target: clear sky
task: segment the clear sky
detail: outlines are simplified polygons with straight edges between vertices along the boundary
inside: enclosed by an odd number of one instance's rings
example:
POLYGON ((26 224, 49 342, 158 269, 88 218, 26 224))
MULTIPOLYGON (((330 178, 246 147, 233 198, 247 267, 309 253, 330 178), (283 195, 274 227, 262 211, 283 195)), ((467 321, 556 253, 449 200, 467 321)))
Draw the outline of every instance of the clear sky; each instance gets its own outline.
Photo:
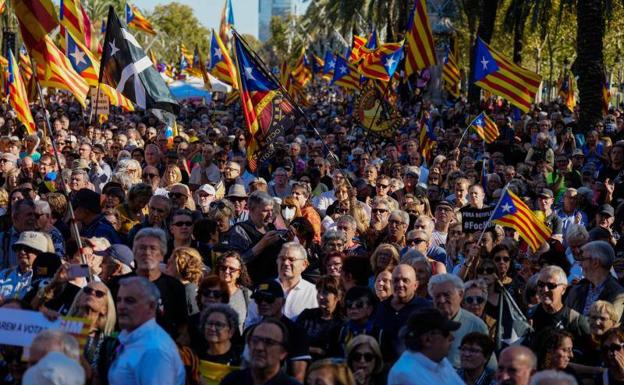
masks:
MULTIPOLYGON (((232 0, 232 5, 234 13, 235 24, 239 32, 252 35, 258 37, 258 0, 232 0)), ((178 3, 188 5, 194 9, 195 15, 203 26, 210 28, 218 30, 223 6, 225 1, 223 0, 177 0, 178 3)), ((133 4, 144 10, 152 11, 156 5, 171 3, 174 1, 158 0, 134 0, 133 4)))

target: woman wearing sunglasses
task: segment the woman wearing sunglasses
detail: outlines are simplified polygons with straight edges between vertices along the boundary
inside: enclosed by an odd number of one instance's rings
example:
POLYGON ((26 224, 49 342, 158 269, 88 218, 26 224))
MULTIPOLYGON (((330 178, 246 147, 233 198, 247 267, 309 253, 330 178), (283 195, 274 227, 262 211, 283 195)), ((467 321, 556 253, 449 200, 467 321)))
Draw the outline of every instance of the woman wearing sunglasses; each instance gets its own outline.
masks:
POLYGON ((369 335, 380 341, 381 336, 381 329, 374 324, 373 315, 377 303, 375 294, 367 287, 360 286, 356 286, 349 289, 345 295, 344 305, 346 316, 346 321, 339 330, 337 338, 331 343, 335 344, 330 348, 331 353, 337 356, 343 356, 347 345, 355 336, 362 335, 369 335))
POLYGON ((104 283, 94 281, 89 283, 81 289, 75 297, 67 315, 71 317, 78 317, 88 320, 87 324, 89 328, 87 340, 84 348, 83 355, 86 360, 94 371, 97 371, 97 364, 99 356, 100 348, 105 338, 114 332, 116 321, 116 315, 115 304, 109 289, 104 283))
POLYGON ((624 383, 624 330, 617 328, 615 328, 610 330, 604 335, 601 347, 604 365, 605 369, 602 374, 597 376, 594 383, 597 385, 607 385, 624 383))
POLYGON ((488 296, 488 285, 484 280, 480 279, 470 280, 464 284, 465 289, 464 296, 462 303, 462 308, 472 313, 483 320, 488 327, 489 333, 491 337, 494 337, 496 332, 496 318, 491 316, 485 312, 486 304, 488 296))
POLYGON ((386 384, 387 373, 385 373, 381 351, 377 340, 369 335, 358 335, 351 340, 347 345, 346 350, 347 363, 353 373, 357 385, 381 385, 386 384))
POLYGON ((246 267, 239 253, 234 251, 230 251, 218 257, 215 264, 217 273, 220 279, 226 286, 229 299, 228 304, 237 312, 239 321, 239 330, 242 334, 244 323, 247 317, 247 310, 251 301, 251 291, 249 288, 251 285, 251 280, 248 274, 246 267))

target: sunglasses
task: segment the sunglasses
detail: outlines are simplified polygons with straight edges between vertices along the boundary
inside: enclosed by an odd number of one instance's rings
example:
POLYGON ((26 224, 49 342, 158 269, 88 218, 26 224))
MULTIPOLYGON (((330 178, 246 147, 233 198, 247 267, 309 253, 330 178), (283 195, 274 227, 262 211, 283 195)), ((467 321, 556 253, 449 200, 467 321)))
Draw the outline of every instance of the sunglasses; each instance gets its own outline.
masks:
POLYGON ((477 274, 487 274, 487 275, 495 273, 495 268, 489 267, 487 268, 481 268, 477 269, 477 274))
POLYGON ((83 292, 88 295, 93 295, 98 298, 103 298, 106 294, 107 293, 101 290, 95 289, 88 287, 88 286, 83 288, 83 292))
POLYGON ((546 282, 542 281, 538 281, 537 283, 537 287, 543 289, 543 288, 547 288, 552 291, 553 290, 557 288, 561 284, 546 282))
POLYGON ((265 295, 259 294, 261 295, 256 295, 254 298, 257 303, 259 303, 263 302, 268 304, 272 304, 276 301, 276 297, 275 297, 271 295, 265 295))
POLYGON ((215 298, 220 298, 223 296, 223 292, 220 290, 213 290, 207 289, 202 291, 202 295, 206 297, 215 298))
POLYGON ((469 296, 464 298, 464 302, 467 304, 472 305, 480 305, 484 303, 485 302, 485 298, 481 296, 469 296))
POLYGON ((28 246, 22 245, 17 245, 19 246, 15 246, 15 249, 16 253, 23 251, 27 254, 36 254, 40 253, 40 251, 35 249, 28 246))
POLYGON ((156 177, 159 175, 157 174, 149 173, 146 173, 142 174, 143 179, 144 178, 148 178, 151 179, 156 177))
POLYGON ((226 266, 220 266, 218 267, 219 271, 226 273, 235 273, 240 271, 242 269, 226 266))
POLYGON ((360 353, 356 352, 351 355, 351 360, 356 362, 364 360, 366 362, 372 362, 375 358, 374 354, 370 353, 360 353))
POLYGON ((608 346, 603 347, 603 351, 608 352, 612 352, 612 353, 620 351, 624 348, 624 344, 621 344, 613 343, 608 346))
POLYGON ((386 209, 378 209, 376 208, 371 210, 374 213, 385 213, 389 211, 386 209))
POLYGON ((369 304, 368 301, 361 300, 351 301, 347 300, 345 304, 347 309, 362 309, 369 304))
POLYGON ((189 221, 180 221, 182 222, 177 222, 173 223, 173 226, 180 227, 184 226, 187 227, 191 227, 193 226, 193 222, 189 221))
POLYGON ((383 188, 384 189, 389 187, 389 185, 379 184, 375 185, 380 188, 383 188))
POLYGON ((502 256, 498 257, 494 257, 494 261, 498 263, 503 262, 510 262, 511 258, 508 256, 502 256))
POLYGON ((424 242, 428 242, 427 241, 422 239, 416 238, 415 239, 411 239, 407 240, 407 244, 410 245, 417 245, 424 242))

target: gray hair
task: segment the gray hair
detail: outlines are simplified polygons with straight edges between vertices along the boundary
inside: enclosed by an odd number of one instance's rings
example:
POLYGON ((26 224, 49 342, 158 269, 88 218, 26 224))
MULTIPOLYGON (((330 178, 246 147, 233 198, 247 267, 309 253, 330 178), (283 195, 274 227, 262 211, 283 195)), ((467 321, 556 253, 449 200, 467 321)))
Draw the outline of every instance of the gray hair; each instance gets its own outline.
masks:
POLYGON ((265 192, 258 190, 249 195, 248 201, 248 205, 250 208, 260 206, 274 205, 274 200, 270 195, 265 192))
POLYGON ((615 259, 615 253, 613 247, 608 243, 604 241, 592 241, 582 246, 581 250, 586 253, 591 257, 589 258, 595 259, 599 261, 601 266, 607 269, 611 268, 615 259))
POLYGON ((39 201, 35 201, 35 208, 41 212, 43 214, 47 214, 51 215, 51 208, 48 202, 44 200, 37 200, 39 201))
POLYGON ((401 257, 400 264, 406 264, 412 266, 416 271, 416 264, 420 262, 424 262, 426 272, 430 277, 432 274, 432 266, 430 261, 420 252, 414 249, 410 249, 401 257))
POLYGON ((565 272, 561 267, 554 265, 544 266, 540 271, 539 273, 540 277, 542 274, 550 276, 554 276, 559 284, 567 286, 568 282, 566 273, 565 272))
POLYGON ((88 172, 83 169, 73 169, 71 172, 71 174, 72 176, 77 175, 82 175, 86 180, 90 179, 88 177, 88 172))
POLYGON ((135 236, 134 241, 133 253, 137 253, 135 249, 138 240, 142 238, 154 238, 159 240, 160 248, 161 252, 163 256, 167 253, 167 236, 163 229, 151 227, 147 227, 140 230, 135 236))
POLYGON ((293 250, 300 255, 300 258, 307 259, 307 253, 305 249, 301 244, 297 242, 292 241, 283 244, 279 254, 280 255, 284 253, 289 250, 293 250))
POLYGON ((568 226, 565 236, 567 244, 574 240, 580 242, 588 242, 590 238, 588 232, 585 227, 575 223, 573 223, 568 226))
POLYGON ((347 242, 346 235, 343 231, 339 230, 328 230, 323 234, 322 238, 322 242, 323 244, 331 240, 340 240, 344 242, 345 243, 347 242))
POLYGON ((77 361, 79 361, 81 355, 79 343, 74 337, 60 330, 48 329, 40 332, 33 340, 30 349, 39 349, 48 352, 57 350, 50 349, 50 347, 56 345, 60 348, 59 352, 63 353, 68 357, 77 361))
POLYGON ((394 216, 398 216, 405 225, 409 225, 410 221, 409 215, 407 212, 400 210, 395 210, 390 213, 389 218, 394 216))
POLYGON ((439 285, 447 283, 451 283, 455 288, 457 290, 462 293, 464 292, 464 283, 461 278, 453 274, 445 273, 447 274, 438 274, 431 277, 428 284, 428 291, 429 295, 433 297, 433 288, 437 285, 439 285))
POLYGON ((136 285, 140 286, 145 297, 151 302, 157 306, 161 296, 160 292, 158 288, 154 283, 150 282, 147 278, 138 276, 131 277, 125 278, 119 281, 119 286, 124 286, 136 285))
POLYGON ((431 235, 435 227, 435 225, 431 217, 430 217, 426 215, 420 215, 416 218, 415 222, 418 221, 424 221, 425 223, 425 231, 430 235, 431 235))
POLYGON ((475 288, 480 289, 486 298, 488 294, 488 287, 486 282, 482 279, 473 279, 475 280, 470 280, 464 283, 464 292, 465 292, 470 289, 475 288))
POLYGON ((530 381, 530 385, 546 385, 555 383, 559 385, 578 385, 576 379, 571 375, 564 372, 550 369, 548 370, 544 370, 536 373, 532 376, 530 381))
POLYGON ((226 304, 219 303, 210 305, 203 311, 201 315, 200 326, 200 331, 205 330, 205 325, 210 315, 214 313, 220 313, 224 315, 231 330, 236 330, 239 325, 239 315, 230 305, 226 304))
POLYGON ((342 215, 335 221, 337 225, 337 223, 347 223, 354 229, 358 228, 357 227, 357 223, 355 219, 350 215, 342 215))

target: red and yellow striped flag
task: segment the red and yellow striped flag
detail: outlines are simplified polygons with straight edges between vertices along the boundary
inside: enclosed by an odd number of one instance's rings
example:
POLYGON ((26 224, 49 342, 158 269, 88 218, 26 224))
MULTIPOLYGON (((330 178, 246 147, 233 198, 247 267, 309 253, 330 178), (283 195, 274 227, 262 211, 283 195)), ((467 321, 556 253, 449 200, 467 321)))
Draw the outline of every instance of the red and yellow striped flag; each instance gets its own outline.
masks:
POLYGON ((66 90, 72 93, 74 96, 84 107, 89 89, 89 87, 85 80, 74 70, 68 58, 58 49, 49 36, 46 36, 38 46, 36 50, 32 50, 31 53, 38 66, 38 74, 41 85, 43 86, 66 90))
POLYGON ((349 63, 341 56, 337 54, 334 72, 334 76, 330 84, 339 86, 348 89, 354 90, 358 90, 362 87, 360 81, 361 77, 357 69, 353 64, 349 63))
POLYGON ((415 0, 415 6, 412 12, 406 36, 405 48, 405 67, 406 75, 409 76, 418 71, 437 64, 434 43, 425 0, 415 0))
POLYGON ((301 53, 295 64, 293 69, 291 73, 293 79, 299 87, 304 87, 311 80, 312 76, 311 70, 306 64, 305 48, 302 48, 301 53))
POLYGON ((367 78, 376 79, 387 82, 394 74, 403 54, 402 49, 404 44, 402 43, 386 43, 373 50, 366 50, 359 63, 358 69, 361 74, 367 78))
POLYGON ((482 112, 471 122, 470 127, 476 132, 478 136, 488 144, 493 143, 497 139, 500 134, 499 130, 494 121, 486 114, 486 113, 482 112))
POLYGON ((522 239, 524 239, 533 251, 537 251, 541 246, 550 237, 552 232, 550 228, 546 226, 544 222, 538 219, 528 206, 521 199, 507 188, 503 192, 495 211, 492 215, 492 221, 497 224, 515 229, 519 234, 522 239))
POLYGON ((444 88, 449 94, 455 98, 458 98, 460 95, 460 86, 461 74, 456 62, 455 55, 450 51, 445 59, 445 62, 443 68, 443 78, 444 88))
POLYGON ((366 37, 357 35, 353 35, 353 39, 351 48, 350 53, 348 59, 349 62, 357 62, 361 57, 363 53, 363 47, 364 49, 367 42, 366 37))
MULTIPOLYGON (((92 35, 92 24, 87 14, 79 0, 61 0, 60 7, 60 24, 69 31, 74 38, 85 46, 91 51, 95 51, 92 46, 94 38, 92 35)), ((62 32, 60 37, 64 38, 64 34, 62 32)), ((97 51, 97 46, 95 48, 97 51)))
POLYGON ((58 20, 54 5, 51 0, 15 0, 13 4, 15 14, 19 21, 21 35, 24 43, 29 50, 34 49, 47 35, 50 32, 60 24, 58 20))
POLYGON ((33 73, 32 68, 32 64, 30 59, 28 55, 25 51, 20 50, 19 57, 19 63, 20 71, 23 76, 24 83, 28 83, 31 78, 33 73))
POLYGON ((25 125, 29 134, 36 133, 36 126, 30 109, 24 82, 19 71, 19 67, 11 50, 9 48, 8 83, 8 91, 9 103, 16 113, 18 120, 25 125))
POLYGON ((147 33, 152 35, 156 35, 156 31, 154 29, 150 21, 143 16, 136 6, 135 6, 127 2, 125 7, 126 13, 126 21, 127 25, 136 29, 147 33))
POLYGON ((212 37, 210 49, 210 58, 209 73, 225 83, 231 86, 235 89, 238 89, 238 84, 236 81, 236 70, 228 52, 224 44, 221 40, 219 35, 212 29, 212 37))
POLYGON ((120 92, 108 85, 104 83, 100 83, 100 87, 103 91, 108 97, 110 104, 116 106, 121 107, 125 112, 130 112, 135 110, 133 103, 120 92))

